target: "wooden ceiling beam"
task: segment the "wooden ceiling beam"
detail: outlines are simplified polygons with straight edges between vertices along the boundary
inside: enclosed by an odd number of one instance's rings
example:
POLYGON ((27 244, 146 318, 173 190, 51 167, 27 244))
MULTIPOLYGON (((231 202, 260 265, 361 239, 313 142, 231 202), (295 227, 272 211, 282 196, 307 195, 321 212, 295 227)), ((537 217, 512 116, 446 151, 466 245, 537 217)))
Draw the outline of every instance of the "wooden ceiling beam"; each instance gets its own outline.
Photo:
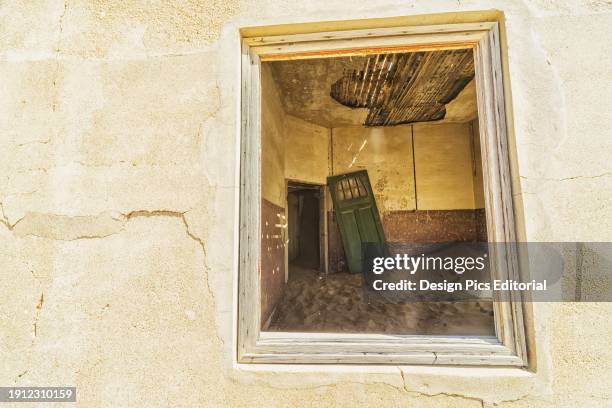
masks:
POLYGON ((446 50, 435 52, 419 52, 399 55, 379 54, 368 58, 363 69, 346 71, 344 76, 331 86, 331 97, 341 104, 354 108, 368 108, 369 112, 364 125, 369 126, 390 126, 415 122, 432 121, 443 119, 446 113, 445 104, 453 100, 474 76, 474 66, 472 50, 446 50))

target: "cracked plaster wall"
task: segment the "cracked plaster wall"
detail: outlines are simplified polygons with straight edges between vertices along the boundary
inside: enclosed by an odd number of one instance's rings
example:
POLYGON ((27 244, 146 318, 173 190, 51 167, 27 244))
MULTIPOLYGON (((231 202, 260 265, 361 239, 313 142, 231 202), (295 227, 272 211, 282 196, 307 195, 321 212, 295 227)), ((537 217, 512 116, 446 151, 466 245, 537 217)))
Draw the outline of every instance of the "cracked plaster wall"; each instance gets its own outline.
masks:
POLYGON ((505 11, 514 118, 513 164, 521 179, 514 181, 519 214, 524 220, 524 235, 531 240, 610 240, 612 189, 608 119, 612 109, 609 44, 612 8, 608 0, 574 1, 448 1, 430 2, 377 0, 359 4, 342 0, 288 1, 169 1, 165 2, 43 0, 0 2, 0 148, 0 198, 3 224, 0 228, 0 385, 76 385, 81 406, 294 406, 298 405, 475 407, 496 405, 519 407, 606 406, 611 398, 609 381, 612 356, 607 334, 612 330, 609 303, 533 305, 537 372, 485 368, 373 367, 237 367, 233 362, 233 289, 235 275, 236 181, 239 51, 238 27, 258 25, 494 9, 505 11))

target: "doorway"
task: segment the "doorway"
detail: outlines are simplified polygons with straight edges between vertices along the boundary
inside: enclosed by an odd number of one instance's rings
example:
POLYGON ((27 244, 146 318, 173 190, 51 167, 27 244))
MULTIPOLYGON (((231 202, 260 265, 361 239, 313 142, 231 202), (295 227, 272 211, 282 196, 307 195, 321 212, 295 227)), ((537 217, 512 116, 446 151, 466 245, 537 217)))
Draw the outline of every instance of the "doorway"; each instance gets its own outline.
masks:
POLYGON ((322 237, 323 226, 321 214, 324 208, 324 186, 292 181, 287 181, 288 234, 287 253, 289 277, 298 270, 325 271, 324 246, 324 237, 322 237))

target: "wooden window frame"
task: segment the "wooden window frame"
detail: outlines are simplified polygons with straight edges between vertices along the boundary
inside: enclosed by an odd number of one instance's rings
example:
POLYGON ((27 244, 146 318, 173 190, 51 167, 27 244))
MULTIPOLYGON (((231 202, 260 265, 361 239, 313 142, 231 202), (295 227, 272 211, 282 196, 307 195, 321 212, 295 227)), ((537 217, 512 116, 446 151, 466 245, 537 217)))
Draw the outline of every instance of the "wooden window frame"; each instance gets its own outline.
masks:
MULTIPOLYGON (((393 53, 473 48, 474 56, 488 238, 490 242, 516 243, 516 228, 513 205, 503 81, 499 27, 497 22, 394 27, 272 36, 242 37, 241 80, 241 123, 240 184, 237 363, 343 364, 444 365, 528 366, 522 302, 519 295, 513 294, 510 301, 494 301, 495 336, 453 336, 261 332, 259 270, 260 261, 261 143, 260 118, 261 113, 260 82, 261 62, 267 61, 361 55, 385 52, 393 53)), ((492 279, 519 279, 518 253, 511 245, 491 255, 492 279)))

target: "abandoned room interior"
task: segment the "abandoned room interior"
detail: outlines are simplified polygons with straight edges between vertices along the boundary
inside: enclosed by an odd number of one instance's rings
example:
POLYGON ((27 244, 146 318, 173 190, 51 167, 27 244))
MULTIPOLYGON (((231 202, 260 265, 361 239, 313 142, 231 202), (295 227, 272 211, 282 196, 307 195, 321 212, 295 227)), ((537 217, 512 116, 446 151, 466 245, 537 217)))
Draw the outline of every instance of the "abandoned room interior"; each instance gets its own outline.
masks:
POLYGON ((270 331, 453 335, 494 335, 493 308, 491 299, 468 302, 369 302, 363 299, 359 252, 363 241, 383 241, 392 251, 394 243, 413 243, 426 246, 452 242, 486 242, 487 238, 474 67, 472 50, 462 49, 327 57, 263 62, 261 73, 261 250, 260 274, 262 331, 270 331))

